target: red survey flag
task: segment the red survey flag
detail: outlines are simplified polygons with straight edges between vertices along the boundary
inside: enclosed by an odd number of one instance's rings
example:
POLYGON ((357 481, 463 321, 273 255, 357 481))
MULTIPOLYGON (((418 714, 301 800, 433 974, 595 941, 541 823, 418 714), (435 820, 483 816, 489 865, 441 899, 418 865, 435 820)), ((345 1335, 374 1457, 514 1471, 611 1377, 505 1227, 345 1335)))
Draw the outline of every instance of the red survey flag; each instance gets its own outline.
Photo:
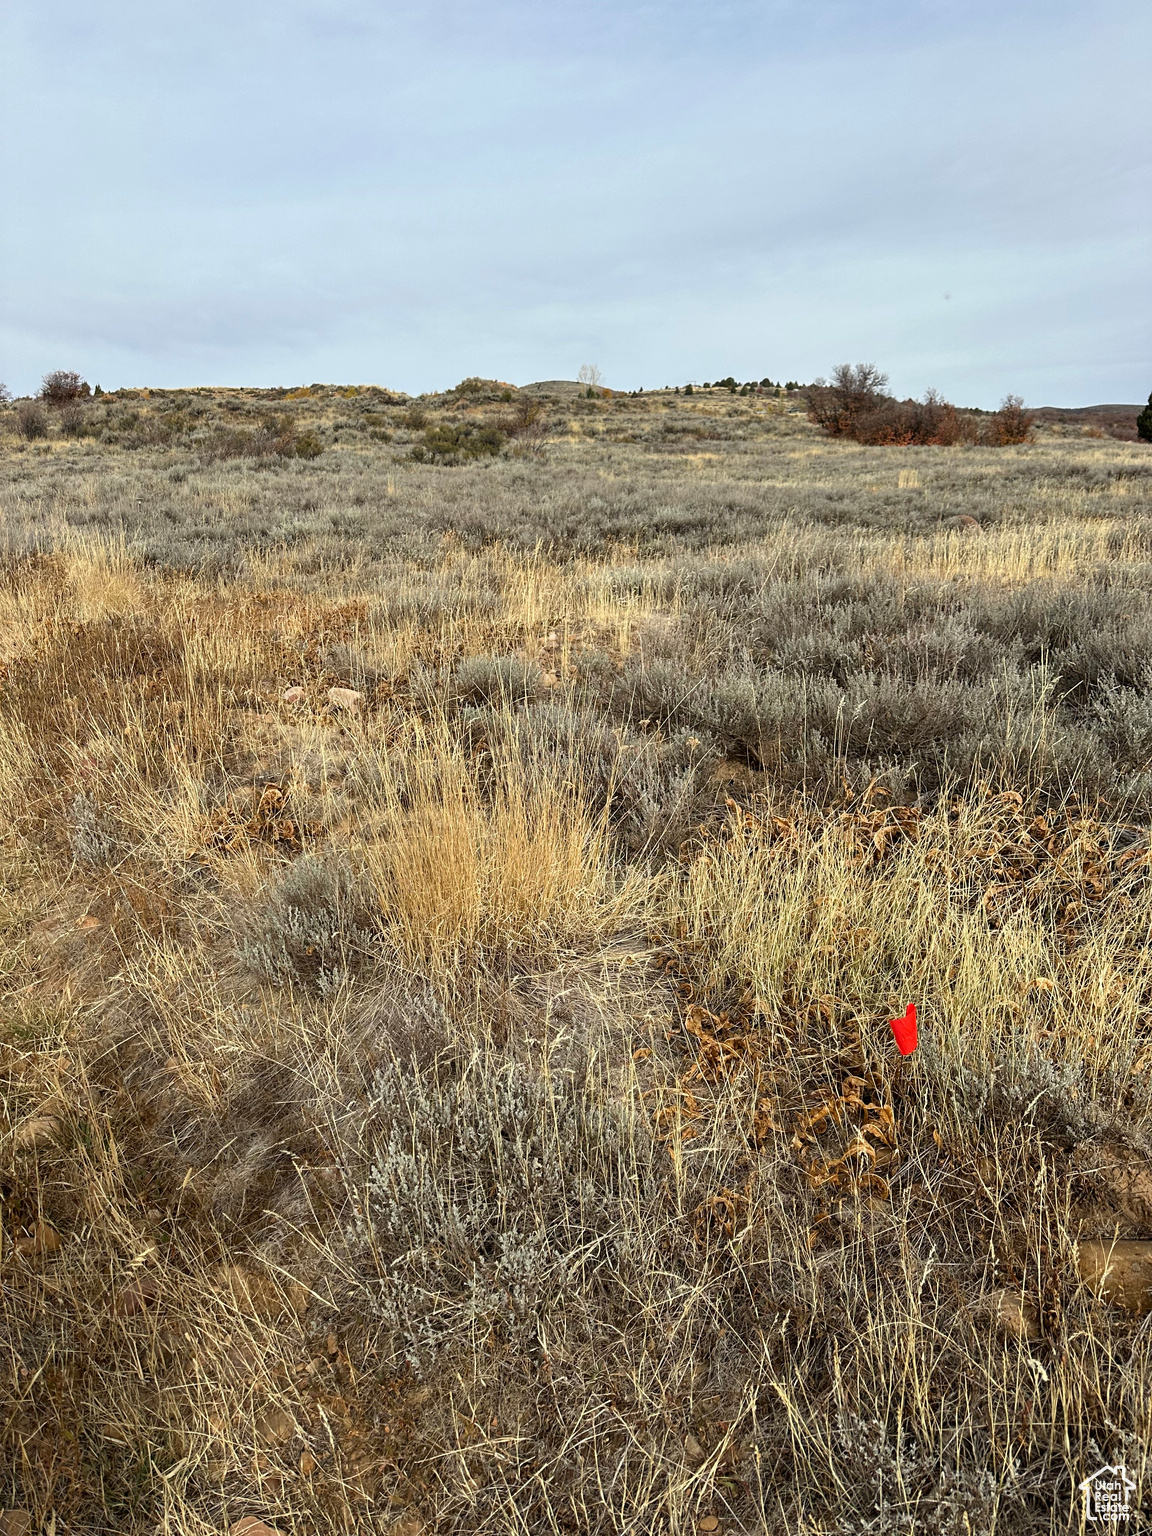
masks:
POLYGON ((905 1056, 913 1052, 917 1045, 917 1014, 915 1004, 909 1004, 904 1016, 889 1021, 900 1053, 905 1056))

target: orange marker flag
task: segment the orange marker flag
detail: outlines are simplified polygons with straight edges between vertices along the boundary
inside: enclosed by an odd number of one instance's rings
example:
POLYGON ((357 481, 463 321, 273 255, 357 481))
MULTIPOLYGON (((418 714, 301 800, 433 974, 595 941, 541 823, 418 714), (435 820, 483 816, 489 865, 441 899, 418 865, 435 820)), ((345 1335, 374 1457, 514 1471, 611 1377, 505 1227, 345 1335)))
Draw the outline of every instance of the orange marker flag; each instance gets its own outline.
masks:
POLYGON ((917 1045, 917 1013, 915 1004, 909 1004, 904 1016, 889 1021, 900 1053, 905 1056, 913 1052, 917 1045))

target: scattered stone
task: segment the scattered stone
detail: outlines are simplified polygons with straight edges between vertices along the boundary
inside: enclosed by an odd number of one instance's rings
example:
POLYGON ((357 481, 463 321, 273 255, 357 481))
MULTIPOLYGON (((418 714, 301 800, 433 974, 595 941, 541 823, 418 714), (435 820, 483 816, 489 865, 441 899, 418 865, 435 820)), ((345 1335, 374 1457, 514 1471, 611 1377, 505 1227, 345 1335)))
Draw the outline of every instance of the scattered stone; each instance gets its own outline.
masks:
POLYGON ((705 1515, 699 1522, 698 1529, 703 1532, 714 1532, 718 1530, 720 1525, 719 1517, 713 1515, 705 1515))
POLYGON ((1076 1246, 1076 1262, 1081 1280, 1101 1297, 1140 1315, 1152 1311, 1152 1240, 1101 1240, 1083 1240, 1076 1246))
POLYGON ((1038 1312, 1035 1304, 1013 1289, 1004 1288, 992 1292, 986 1299, 987 1307, 1000 1331, 1022 1342, 1032 1341, 1038 1338, 1040 1333, 1038 1312))
POLYGON ((306 696, 305 689, 298 685, 293 685, 284 690, 281 697, 283 702, 290 705, 295 705, 303 702, 306 696))
POLYGON ((343 709, 353 712, 358 712, 363 700, 363 694, 357 690, 341 687, 330 687, 328 693, 329 705, 335 709, 343 709))

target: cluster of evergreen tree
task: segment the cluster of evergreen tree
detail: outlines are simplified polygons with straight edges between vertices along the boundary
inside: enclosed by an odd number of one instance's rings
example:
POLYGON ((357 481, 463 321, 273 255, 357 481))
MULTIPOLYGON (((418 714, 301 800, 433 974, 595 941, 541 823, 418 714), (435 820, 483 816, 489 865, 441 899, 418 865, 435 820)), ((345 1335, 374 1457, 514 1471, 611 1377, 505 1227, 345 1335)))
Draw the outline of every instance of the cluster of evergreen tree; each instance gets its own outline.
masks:
POLYGON ((712 382, 705 382, 699 386, 688 384, 684 389, 684 393, 689 394, 694 393, 696 388, 709 389, 726 389, 732 394, 748 395, 761 390, 778 390, 791 391, 800 389, 801 385, 797 381, 778 382, 766 377, 758 381, 739 382, 734 376, 730 375, 712 382))

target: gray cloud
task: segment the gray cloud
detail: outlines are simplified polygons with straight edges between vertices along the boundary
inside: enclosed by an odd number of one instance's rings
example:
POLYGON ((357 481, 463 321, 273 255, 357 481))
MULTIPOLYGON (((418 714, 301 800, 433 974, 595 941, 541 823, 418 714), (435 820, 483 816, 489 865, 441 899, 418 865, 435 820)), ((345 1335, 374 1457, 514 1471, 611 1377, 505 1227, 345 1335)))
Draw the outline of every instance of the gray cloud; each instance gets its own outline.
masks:
POLYGON ((257 0, 232 8, 211 0, 177 18, 132 0, 98 12, 71 0, 49 9, 11 0, 1 38, 10 121, 2 152, 8 209, 0 237, 0 376, 28 390, 50 366, 78 367, 103 383, 377 381, 417 391, 478 371, 521 379, 571 373, 588 356, 624 386, 733 373, 813 376, 845 357, 876 357, 902 392, 937 384, 968 402, 991 404, 1010 388, 1037 400, 1142 399, 1151 385, 1147 285, 1150 13, 1108 15, 1082 0, 956 6, 943 0, 881 0, 875 5, 714 0, 708 7, 599 0, 552 8, 523 0, 448 0, 433 10, 355 0, 257 0))

